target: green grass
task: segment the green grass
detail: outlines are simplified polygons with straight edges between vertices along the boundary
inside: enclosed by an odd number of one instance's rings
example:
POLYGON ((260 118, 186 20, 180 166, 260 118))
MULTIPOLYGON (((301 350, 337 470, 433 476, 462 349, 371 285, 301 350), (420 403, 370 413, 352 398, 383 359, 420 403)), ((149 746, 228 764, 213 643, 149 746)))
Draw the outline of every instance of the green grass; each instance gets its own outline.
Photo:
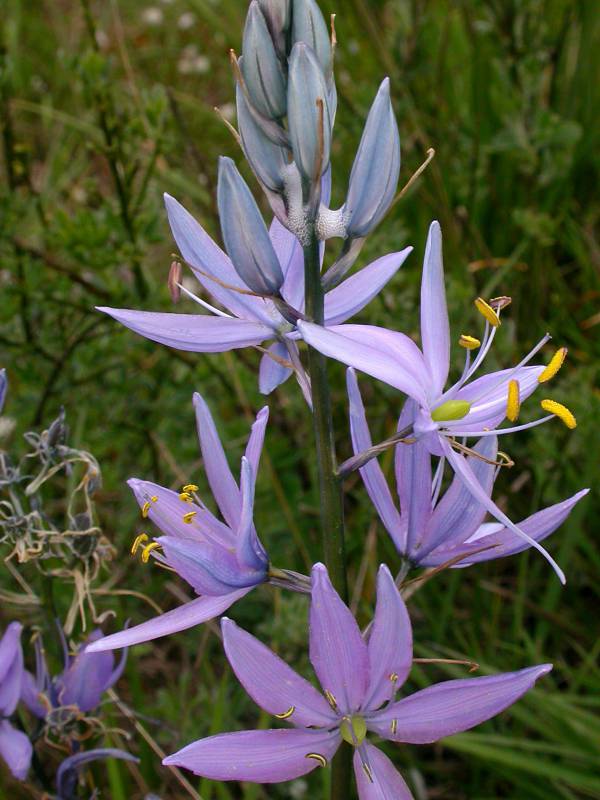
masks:
MULTIPOLYGON (((162 191, 176 195, 216 235, 216 158, 221 153, 240 159, 233 139, 212 109, 232 102, 228 47, 239 49, 246 3, 241 0, 155 2, 165 18, 159 26, 148 25, 141 0, 91 4, 96 46, 76 0, 44 5, 5 0, 0 76, 3 143, 0 190, 0 346, 11 384, 6 413, 17 421, 12 444, 30 427, 44 428, 65 405, 75 445, 93 452, 103 468, 104 486, 98 504, 102 527, 119 551, 110 571, 120 587, 147 594, 168 608, 187 587, 129 559, 127 547, 138 529, 137 508, 124 482, 131 474, 176 486, 190 478, 203 485, 191 406, 192 390, 201 390, 219 417, 233 465, 239 460, 250 417, 265 402, 255 387, 259 353, 248 351, 226 355, 182 355, 142 340, 93 310, 96 304, 171 309, 166 281, 173 245, 162 209, 162 191), (209 58, 208 72, 186 72, 185 53, 209 58), (191 12, 194 25, 182 30, 180 19, 191 12)), ((340 202, 366 113, 380 79, 389 73, 402 140, 404 183, 434 146, 435 160, 366 244, 360 263, 411 243, 416 251, 387 289, 359 318, 416 334, 419 269, 428 224, 436 216, 442 223, 453 334, 477 332, 473 296, 503 294, 514 297, 489 364, 511 364, 548 330, 570 350, 567 364, 550 388, 553 397, 570 405, 579 420, 574 434, 556 423, 511 439, 507 446, 517 465, 500 480, 498 496, 516 519, 598 481, 600 396, 598 388, 600 267, 598 180, 600 21, 592 3, 563 0, 462 0, 456 4, 439 0, 342 0, 337 10, 339 108, 333 157, 334 197, 340 202)), ((392 752, 418 799, 599 798, 598 647, 595 609, 598 603, 597 492, 592 491, 551 541, 551 549, 569 576, 564 590, 535 553, 438 576, 410 601, 419 656, 467 657, 490 670, 508 670, 550 660, 556 668, 534 692, 497 720, 435 746, 394 748, 392 752)), ((166 752, 210 732, 268 724, 225 666, 214 627, 181 634, 134 649, 119 693, 166 752)), ((300 569, 321 557, 310 423, 297 388, 290 383, 269 398, 268 464, 263 463, 256 504, 258 529, 275 563, 300 569)), ((308 674, 304 601, 264 588, 236 607, 231 614, 308 674)), ((397 554, 379 526, 373 551, 364 550, 373 515, 359 480, 347 481, 348 547, 353 585, 363 556, 367 565, 361 620, 370 615, 378 561, 397 566, 397 554)), ((133 730, 132 748, 143 757, 137 774, 118 762, 94 772, 108 796, 140 798, 149 790, 175 799, 189 796, 133 730)), ((319 774, 289 788, 199 784, 203 799, 324 797, 319 774)), ((393 432, 400 404, 396 393, 363 377, 361 384, 377 438, 393 432)), ((349 456, 343 369, 332 363, 338 451, 349 456)), ((149 617, 151 608, 133 596, 99 600, 99 605, 135 622, 149 617)), ((411 674, 411 688, 460 672, 422 666, 411 674)), ((15 592, 15 582, 3 572, 1 586, 15 592)), ((114 712, 111 722, 131 730, 131 724, 114 712)), ((69 597, 68 588, 55 587, 59 604, 69 597)), ((17 612, 2 608, 4 623, 17 612)), ((40 623, 34 611, 24 621, 40 623)))

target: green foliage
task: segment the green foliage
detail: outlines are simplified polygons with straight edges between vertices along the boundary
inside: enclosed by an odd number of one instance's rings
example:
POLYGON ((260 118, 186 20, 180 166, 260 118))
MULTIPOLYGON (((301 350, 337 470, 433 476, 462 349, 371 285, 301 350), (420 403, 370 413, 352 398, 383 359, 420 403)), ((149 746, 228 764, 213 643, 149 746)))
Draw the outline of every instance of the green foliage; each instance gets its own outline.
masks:
MULTIPOLYGON (((136 337, 93 309, 97 304, 171 310, 166 280, 174 246, 162 207, 161 192, 172 192, 215 234, 216 157, 225 153, 241 161, 237 145, 212 108, 230 113, 233 91, 226 50, 239 47, 245 1, 175 0, 148 6, 138 0, 36 4, 5 0, 0 59, 1 178, 0 185, 0 345, 10 384, 6 413, 16 421, 15 443, 26 429, 46 427, 64 404, 72 428, 71 445, 95 454, 105 479, 95 498, 102 528, 119 552, 104 580, 133 589, 167 609, 187 590, 165 573, 130 560, 127 547, 139 529, 138 509, 124 482, 133 475, 176 486, 192 479, 204 488, 190 401, 193 389, 200 388, 220 417, 233 462, 240 457, 248 419, 265 401, 256 391, 257 352, 200 356, 174 352, 136 337)), ((483 1, 344 0, 337 9, 339 109, 334 156, 334 199, 342 200, 347 175, 376 84, 389 73, 402 140, 404 183, 434 146, 436 158, 368 241, 360 262, 412 243, 416 251, 387 289, 363 314, 361 320, 415 331, 419 268, 427 225, 436 216, 443 225, 451 318, 456 336, 477 331, 472 297, 505 294, 514 297, 493 356, 498 365, 511 363, 547 330, 570 350, 568 362, 550 391, 574 410, 580 427, 571 435, 557 423, 508 442, 517 465, 500 483, 500 499, 516 519, 598 481, 598 366, 600 355, 598 195, 599 20, 592 3, 565 0, 483 1)), ((599 798, 597 696, 600 680, 594 616, 600 563, 594 529, 600 506, 594 491, 554 536, 550 547, 570 578, 565 591, 535 553, 438 576, 411 600, 419 655, 474 659, 488 669, 509 670, 541 661, 555 661, 556 669, 530 697, 490 724, 432 747, 394 749, 417 798, 599 798)), ((135 649, 120 694, 167 753, 206 733, 266 723, 223 665, 215 625, 210 625, 135 649)), ((269 399, 271 418, 256 505, 259 530, 276 563, 301 570, 321 557, 309 422, 298 388, 290 382, 269 399)), ((306 668, 304 603, 264 588, 233 610, 235 618, 306 668)), ((151 790, 171 799, 190 796, 116 708, 114 724, 130 729, 143 760, 139 772, 120 763, 95 773, 111 797, 142 797, 151 790)), ((379 526, 375 538, 367 536, 373 515, 359 480, 348 480, 347 512, 353 587, 362 561, 368 597, 379 560, 397 567, 397 554, 379 526)), ((272 789, 201 783, 202 798, 316 797, 323 777, 316 776, 272 789)), ((398 413, 398 395, 379 383, 361 381, 377 438, 392 434, 398 413)), ((332 363, 339 454, 349 456, 343 369, 332 363)), ((98 603, 135 623, 154 612, 141 597, 114 595, 98 603)), ((411 678, 419 686, 447 674, 441 667, 421 666, 411 678)), ((19 587, 2 571, 2 589, 15 592, 19 587)), ((381 461, 392 475, 389 453, 381 461)))

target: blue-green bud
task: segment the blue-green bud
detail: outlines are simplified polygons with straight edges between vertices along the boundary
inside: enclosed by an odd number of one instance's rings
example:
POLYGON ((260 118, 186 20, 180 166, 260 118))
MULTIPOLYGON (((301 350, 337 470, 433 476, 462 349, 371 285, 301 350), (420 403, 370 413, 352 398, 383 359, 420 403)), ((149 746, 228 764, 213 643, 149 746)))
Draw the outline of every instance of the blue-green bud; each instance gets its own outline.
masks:
POLYGON ((249 8, 243 38, 243 59, 241 70, 252 102, 259 112, 270 119, 282 118, 286 113, 286 85, 285 76, 266 22, 257 0, 253 0, 249 8))

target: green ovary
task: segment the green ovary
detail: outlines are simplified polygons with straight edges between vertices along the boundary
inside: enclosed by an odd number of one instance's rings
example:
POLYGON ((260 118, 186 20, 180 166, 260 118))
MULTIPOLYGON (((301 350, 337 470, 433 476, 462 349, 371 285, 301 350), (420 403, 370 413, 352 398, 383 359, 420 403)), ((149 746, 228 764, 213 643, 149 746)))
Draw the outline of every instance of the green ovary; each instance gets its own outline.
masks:
POLYGON ((461 400, 449 400, 433 410, 431 413, 431 417, 433 421, 438 422, 455 420, 459 420, 465 417, 469 412, 471 408, 471 404, 467 401, 461 400))
POLYGON ((362 744, 366 736, 367 728, 365 720, 359 716, 345 717, 340 726, 340 732, 343 739, 350 744, 356 747, 362 744))

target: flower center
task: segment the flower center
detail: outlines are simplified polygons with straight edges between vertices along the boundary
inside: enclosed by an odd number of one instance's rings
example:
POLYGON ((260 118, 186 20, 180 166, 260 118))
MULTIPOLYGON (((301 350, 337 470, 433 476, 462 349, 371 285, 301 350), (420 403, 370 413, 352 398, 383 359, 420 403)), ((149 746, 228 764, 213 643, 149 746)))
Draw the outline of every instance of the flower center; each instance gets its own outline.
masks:
POLYGON ((348 717, 344 717, 340 726, 340 732, 343 739, 350 744, 356 747, 360 746, 366 737, 367 729, 366 723, 363 717, 356 715, 348 717))
POLYGON ((465 417, 470 411, 471 405, 468 401, 462 400, 449 400, 436 408, 431 413, 431 419, 436 422, 459 420, 465 417))

